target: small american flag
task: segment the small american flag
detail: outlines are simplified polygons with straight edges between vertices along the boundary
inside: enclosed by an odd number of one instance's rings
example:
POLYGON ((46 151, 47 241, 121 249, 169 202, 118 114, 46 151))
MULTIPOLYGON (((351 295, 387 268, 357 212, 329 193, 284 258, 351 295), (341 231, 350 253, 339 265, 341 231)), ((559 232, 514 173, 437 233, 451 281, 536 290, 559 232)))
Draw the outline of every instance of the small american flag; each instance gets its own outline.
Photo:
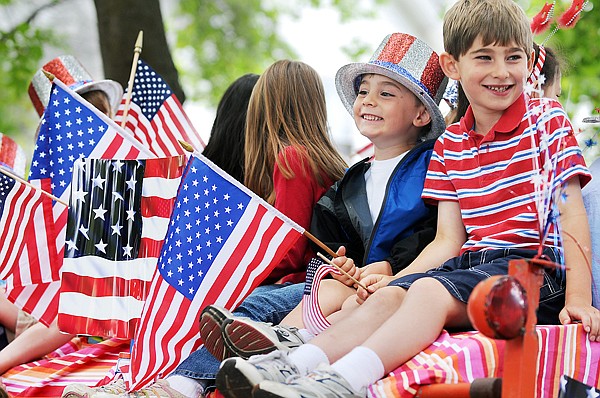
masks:
POLYGON ((200 345, 198 324, 200 311, 209 303, 232 309, 248 295, 250 291, 266 277, 301 235, 304 230, 201 155, 193 155, 184 172, 168 231, 158 263, 158 269, 145 304, 132 353, 131 369, 132 375, 131 389, 138 389, 153 381, 158 376, 168 374, 187 356, 200 345))
POLYGON ((33 232, 33 228, 29 228, 32 221, 36 208, 41 205, 41 192, 11 177, 0 173, 0 235, 3 239, 0 248, 0 279, 6 279, 9 273, 12 273, 13 267, 21 253, 25 242, 33 232))
MULTIPOLYGON (((88 157, 122 159, 130 159, 155 157, 151 152, 88 102, 57 79, 54 79, 48 105, 42 118, 30 169, 29 179, 31 183, 51 193, 65 202, 69 200, 72 171, 75 160, 88 157)), ((27 273, 50 276, 51 280, 45 280, 38 288, 43 289, 50 287, 46 283, 57 280, 56 276, 62 264, 68 208, 56 201, 51 207, 42 206, 37 210, 50 211, 55 226, 52 230, 44 225, 36 225, 36 230, 40 232, 35 242, 27 242, 27 250, 24 250, 19 261, 21 276, 20 280, 14 279, 14 287, 25 286, 35 282, 35 278, 27 273), (54 257, 59 260, 54 262, 45 260, 54 257)), ((29 311, 48 313, 49 302, 34 302, 31 297, 50 297, 47 292, 40 292, 28 296, 30 306, 40 305, 42 308, 29 311)), ((16 303, 24 301, 17 297, 17 289, 8 297, 16 303)), ((34 218, 38 220, 48 220, 48 213, 34 218)), ((53 291, 58 292, 58 286, 52 286, 53 291)), ((48 319, 39 319, 46 324, 48 319)))
MULTIPOLYGON (((159 157, 166 157, 185 153, 178 140, 185 141, 193 146, 195 150, 200 151, 206 146, 204 142, 193 126, 179 101, 163 78, 158 74, 147 64, 139 59, 136 71, 131 98, 127 114, 127 121, 124 128, 129 131, 141 142, 149 148, 159 157)), ((127 95, 125 92, 115 120, 121 125, 124 112, 127 95)))
POLYGON ((58 325, 61 331, 73 334, 84 334, 108 337, 133 338, 168 226, 179 184, 185 164, 185 157, 181 155, 176 157, 142 160, 126 160, 88 159, 76 162, 73 176, 64 263, 62 269, 58 321, 58 325))
POLYGON ((307 267, 306 278, 302 302, 303 312, 303 321, 307 330, 316 335, 328 328, 331 324, 323 314, 318 302, 318 290, 322 279, 330 273, 340 273, 335 267, 321 261, 320 259, 312 258, 307 267))

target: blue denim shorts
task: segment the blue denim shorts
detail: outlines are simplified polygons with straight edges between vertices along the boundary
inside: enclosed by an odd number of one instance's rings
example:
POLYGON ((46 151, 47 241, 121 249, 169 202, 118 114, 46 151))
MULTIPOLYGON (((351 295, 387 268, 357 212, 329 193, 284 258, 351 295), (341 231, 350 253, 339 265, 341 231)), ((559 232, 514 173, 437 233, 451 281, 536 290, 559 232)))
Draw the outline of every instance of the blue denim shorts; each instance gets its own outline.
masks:
MULTIPOLYGON (((507 275, 509 261, 523 258, 528 259, 532 258, 537 254, 537 250, 519 249, 494 249, 475 252, 466 252, 460 256, 450 259, 439 267, 426 272, 407 275, 392 281, 389 285, 402 287, 408 289, 414 281, 426 277, 431 277, 437 280, 457 299, 466 304, 469 297, 475 286, 480 282, 494 275, 507 275)), ((558 314, 564 306, 565 284, 565 271, 560 269, 551 269, 545 268, 543 284, 540 289, 540 304, 538 310, 538 324, 558 324, 558 314)), ((546 248, 544 252, 545 258, 551 261, 560 263, 560 254, 554 249, 546 248)))

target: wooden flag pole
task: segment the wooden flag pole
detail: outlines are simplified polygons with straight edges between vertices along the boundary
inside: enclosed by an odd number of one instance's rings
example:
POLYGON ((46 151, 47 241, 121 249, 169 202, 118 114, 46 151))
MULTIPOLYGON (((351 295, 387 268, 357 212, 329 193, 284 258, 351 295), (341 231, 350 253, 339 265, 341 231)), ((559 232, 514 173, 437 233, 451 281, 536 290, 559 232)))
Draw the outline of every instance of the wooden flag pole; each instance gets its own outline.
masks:
POLYGON ((124 130, 127 120, 128 112, 131 100, 133 85, 137 68, 139 57, 142 51, 143 39, 143 32, 144 31, 140 30, 135 44, 133 61, 129 79, 128 84, 126 100, 124 107, 122 119, 121 126, 124 130))
POLYGON ((0 173, 1 173, 27 186, 37 191, 39 191, 43 194, 51 198, 51 199, 68 207, 68 203, 51 194, 44 190, 39 187, 35 186, 16 175, 12 173, 4 167, 0 166, 0 173))

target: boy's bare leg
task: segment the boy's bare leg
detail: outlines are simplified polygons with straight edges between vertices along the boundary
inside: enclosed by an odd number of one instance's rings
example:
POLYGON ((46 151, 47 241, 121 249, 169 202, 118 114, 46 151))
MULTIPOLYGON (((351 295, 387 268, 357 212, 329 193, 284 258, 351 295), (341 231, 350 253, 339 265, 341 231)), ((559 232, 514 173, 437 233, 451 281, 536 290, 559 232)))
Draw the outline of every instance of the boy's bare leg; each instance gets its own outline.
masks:
MULTIPOLYGON (((361 345, 398 310, 406 294, 406 290, 398 287, 385 287, 376 291, 361 305, 357 307, 352 311, 342 311, 345 316, 340 318, 326 330, 311 340, 310 344, 316 345, 324 351, 332 364, 355 347, 361 345)), ((398 340, 398 334, 395 334, 394 340, 398 340)))
MULTIPOLYGON (((466 305, 453 297, 443 285, 434 278, 424 278, 414 282, 408 291, 402 305, 373 333, 361 345, 371 349, 376 353, 383 363, 385 373, 388 373, 407 361, 434 342, 445 327, 465 327, 470 325, 467 314, 466 305)), ((395 288, 387 286, 386 290, 395 288)))
MULTIPOLYGON (((319 296, 319 305, 324 316, 326 317, 340 310, 345 300, 357 291, 353 288, 345 285, 337 280, 331 279, 326 279, 321 281, 321 284, 318 292, 319 296)), ((281 322, 281 325, 294 326, 300 329, 305 327, 302 314, 303 312, 303 307, 301 303, 293 309, 281 322)))

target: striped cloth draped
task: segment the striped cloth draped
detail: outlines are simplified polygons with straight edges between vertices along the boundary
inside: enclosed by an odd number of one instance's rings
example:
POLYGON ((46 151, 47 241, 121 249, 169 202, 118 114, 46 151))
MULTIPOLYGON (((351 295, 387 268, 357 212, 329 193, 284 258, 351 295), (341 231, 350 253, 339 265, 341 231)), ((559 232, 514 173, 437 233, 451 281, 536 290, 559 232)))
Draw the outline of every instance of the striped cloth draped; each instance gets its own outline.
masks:
MULTIPOLYGON (((505 341, 491 339, 478 332, 470 332, 451 334, 444 331, 434 343, 407 362, 393 371, 385 378, 369 387, 368 396, 372 398, 414 397, 420 386, 437 383, 448 383, 471 382, 476 378, 491 377, 503 377, 503 360, 505 341)), ((550 398, 559 396, 560 378, 564 374, 590 386, 600 387, 600 343, 589 341, 580 323, 563 326, 555 325, 537 326, 538 348, 536 391, 536 398, 550 398)))

